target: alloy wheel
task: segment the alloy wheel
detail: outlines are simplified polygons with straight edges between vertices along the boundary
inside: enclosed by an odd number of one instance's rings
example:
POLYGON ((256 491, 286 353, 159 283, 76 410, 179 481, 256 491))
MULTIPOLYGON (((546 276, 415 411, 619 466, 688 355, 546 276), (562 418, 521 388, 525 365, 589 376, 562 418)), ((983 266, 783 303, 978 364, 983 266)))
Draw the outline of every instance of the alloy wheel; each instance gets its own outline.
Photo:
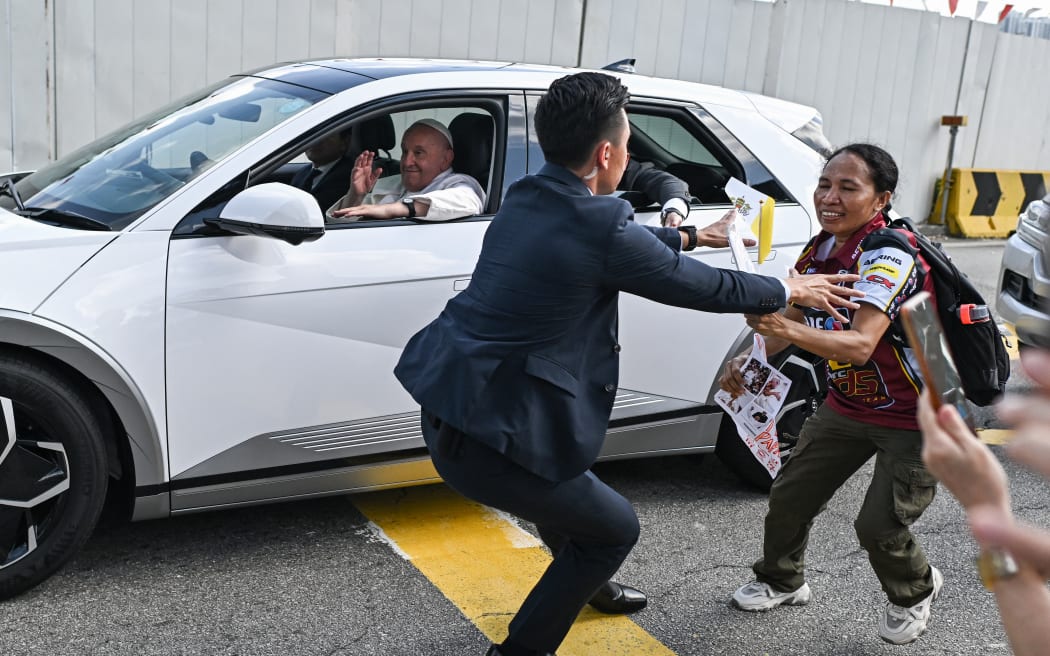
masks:
POLYGON ((43 430, 30 414, 19 408, 10 398, 0 397, 0 569, 7 568, 34 552, 52 527, 54 518, 60 516, 66 493, 70 488, 69 460, 64 445, 43 430))

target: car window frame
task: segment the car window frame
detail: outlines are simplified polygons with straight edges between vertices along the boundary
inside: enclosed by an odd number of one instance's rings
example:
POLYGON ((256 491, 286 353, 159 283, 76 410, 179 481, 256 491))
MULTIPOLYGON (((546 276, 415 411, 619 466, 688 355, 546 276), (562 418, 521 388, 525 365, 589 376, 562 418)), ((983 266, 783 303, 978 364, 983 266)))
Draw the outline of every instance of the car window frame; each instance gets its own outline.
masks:
MULTIPOLYGON (((452 222, 483 221, 491 220, 502 202, 503 195, 513 182, 524 175, 526 170, 525 119, 524 98, 520 89, 449 89, 438 91, 412 92, 378 99, 354 107, 321 123, 277 148, 211 194, 178 222, 171 238, 208 237, 223 234, 202 223, 202 219, 218 214, 232 196, 240 191, 265 180, 279 168, 295 159, 305 148, 330 134, 372 117, 406 111, 447 107, 482 109, 492 116, 496 129, 492 151, 493 164, 488 186, 485 213, 451 220, 452 222)), ((447 222, 407 219, 366 220, 348 223, 326 223, 326 231, 412 225, 439 225, 447 222)))
MULTIPOLYGON (((706 148, 730 174, 771 196, 779 203, 798 203, 784 184, 740 141, 711 114, 697 103, 645 96, 632 96, 627 108, 628 115, 639 114, 662 116, 674 119, 706 148)), ((531 175, 537 172, 544 161, 535 131, 535 105, 542 96, 543 92, 530 92, 526 94, 528 127, 528 171, 531 175)), ((691 207, 711 207, 726 206, 730 204, 728 199, 724 202, 692 202, 691 207)))

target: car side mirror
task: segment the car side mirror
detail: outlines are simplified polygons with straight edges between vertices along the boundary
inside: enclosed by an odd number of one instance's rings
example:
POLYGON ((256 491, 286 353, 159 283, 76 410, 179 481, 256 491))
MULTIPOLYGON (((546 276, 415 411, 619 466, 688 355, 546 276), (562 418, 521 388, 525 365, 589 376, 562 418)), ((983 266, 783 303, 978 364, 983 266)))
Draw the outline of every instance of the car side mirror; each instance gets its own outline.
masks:
POLYGON ((229 233, 270 237, 295 245, 320 238, 325 232, 324 219, 317 201, 310 193, 282 183, 266 183, 250 187, 240 192, 231 199, 220 212, 219 217, 203 219, 205 223, 229 233))

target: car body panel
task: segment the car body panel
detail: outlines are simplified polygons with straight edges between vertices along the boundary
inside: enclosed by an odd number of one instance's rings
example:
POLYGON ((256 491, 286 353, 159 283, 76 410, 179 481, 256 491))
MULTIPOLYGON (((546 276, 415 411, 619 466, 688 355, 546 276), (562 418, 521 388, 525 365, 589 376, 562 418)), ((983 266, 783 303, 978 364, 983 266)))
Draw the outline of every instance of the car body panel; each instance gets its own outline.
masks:
POLYGON ((133 376, 102 348, 84 336, 51 321, 37 316, 0 309, 0 331, 6 344, 28 349, 46 355, 78 372, 97 387, 113 408, 120 420, 129 443, 137 485, 144 490, 151 490, 161 497, 155 511, 146 516, 155 517, 166 514, 168 506, 168 491, 156 492, 156 487, 167 482, 166 445, 161 440, 160 429, 163 425, 149 410, 149 405, 133 376))
MULTIPOLYGON (((37 315, 75 331, 107 357, 120 364, 120 371, 132 381, 135 399, 140 399, 155 436, 144 437, 136 448, 143 451, 148 460, 159 460, 164 472, 168 472, 164 345, 164 285, 169 237, 160 233, 123 233, 98 255, 83 266, 39 308, 37 315)), ((144 480, 142 484, 149 485, 167 480, 166 475, 162 481, 144 480)))
MULTIPOLYGON (((438 314, 455 292, 456 281, 469 279, 488 221, 445 225, 381 226, 365 229, 331 229, 319 241, 294 247, 275 240, 228 237, 172 241, 168 303, 168 360, 172 477, 245 440, 276 429, 291 430, 417 411, 415 404, 393 377, 392 371, 409 337, 438 314), (233 339, 213 339, 215 335, 237 336, 233 339)), ((341 456, 374 452, 381 444, 348 445, 341 456)))
MULTIPOLYGON (((0 274, 34 272, 33 281, 17 291, 0 290, 0 340, 52 354, 83 373, 105 393, 126 427, 133 451, 137 519, 218 507, 437 481, 418 432, 418 408, 391 374, 405 342, 468 284, 490 217, 439 224, 401 222, 329 228, 319 240, 295 246, 265 236, 196 234, 187 218, 213 199, 265 178, 271 165, 302 151, 302 138, 389 107, 410 107, 447 98, 485 98, 501 103, 507 117, 503 187, 540 164, 526 125, 525 100, 573 69, 492 62, 434 62, 411 60, 321 60, 270 67, 246 74, 337 93, 301 110, 212 163, 116 234, 53 228, 0 212, 0 253, 17 234, 17 264, 0 259, 0 274)), ((621 378, 602 458, 712 451, 722 415, 711 399, 723 362, 745 345, 750 333, 741 317, 674 309, 626 294, 621 296, 621 378)), ((811 199, 821 158, 780 127, 806 112, 789 104, 767 103, 759 114, 752 98, 734 90, 614 72, 640 101, 674 106, 698 120, 701 109, 749 150, 796 202, 778 202, 772 251, 759 272, 781 277, 815 229, 811 199)), ((700 249, 685 255, 718 267, 736 268, 728 249, 700 249)), ((687 223, 702 227, 719 219, 729 205, 694 206, 687 223)), ((656 212, 639 212, 637 221, 657 225, 656 212)))
POLYGON ((116 237, 114 233, 72 230, 43 224, 0 209, 0 282, 0 308, 21 312, 31 313, 58 287, 81 266, 116 237))

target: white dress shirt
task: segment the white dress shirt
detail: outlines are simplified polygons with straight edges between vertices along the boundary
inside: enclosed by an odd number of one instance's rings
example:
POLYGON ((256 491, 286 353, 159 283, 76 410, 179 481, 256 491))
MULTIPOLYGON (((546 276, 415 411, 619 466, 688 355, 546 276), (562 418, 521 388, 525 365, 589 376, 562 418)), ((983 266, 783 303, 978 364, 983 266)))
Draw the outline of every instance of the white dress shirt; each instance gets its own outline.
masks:
MULTIPOLYGON (((480 185, 472 176, 454 172, 450 167, 434 178, 432 182, 419 192, 409 192, 403 187, 400 174, 379 179, 371 192, 364 197, 361 204, 384 204, 398 202, 404 199, 411 199, 427 205, 428 209, 425 215, 420 214, 416 218, 428 221, 444 221, 479 214, 484 210, 485 194, 480 185)), ((333 211, 350 207, 348 194, 335 203, 327 212, 326 220, 331 223, 345 223, 357 221, 360 217, 332 217, 333 211)))

